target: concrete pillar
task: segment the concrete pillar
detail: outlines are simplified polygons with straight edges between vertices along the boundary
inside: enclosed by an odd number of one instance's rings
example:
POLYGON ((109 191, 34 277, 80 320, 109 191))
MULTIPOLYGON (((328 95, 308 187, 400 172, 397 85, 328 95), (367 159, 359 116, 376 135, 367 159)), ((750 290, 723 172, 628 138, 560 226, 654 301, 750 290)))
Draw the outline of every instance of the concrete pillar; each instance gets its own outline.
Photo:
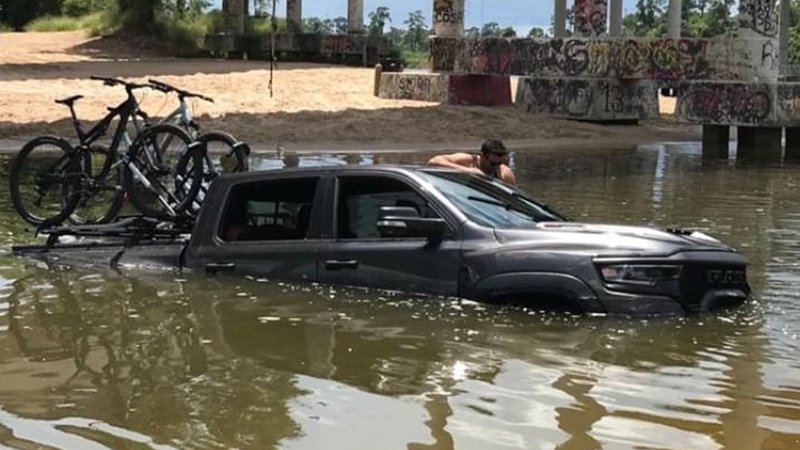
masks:
POLYGON ((348 32, 351 34, 365 34, 364 17, 364 0, 348 0, 348 32))
POLYGON ((607 31, 608 21, 608 0, 575 0, 573 8, 573 23, 574 27, 573 32, 574 36, 587 37, 593 37, 605 35, 607 31))
POLYGON ((555 0, 554 21, 554 38, 562 38, 566 37, 566 0, 555 0))
POLYGON ((244 18, 245 6, 244 0, 227 0, 228 11, 225 11, 227 20, 227 31, 236 34, 243 34, 244 32, 245 16, 244 18))
POLYGON ((464 10, 465 0, 434 0, 433 5, 433 32, 436 37, 462 37, 464 28, 464 10))
POLYGON ((779 21, 780 30, 779 31, 779 47, 778 56, 779 68, 788 63, 788 47, 790 36, 790 24, 791 2, 787 0, 780 0, 779 21))
POLYGON ((730 127, 726 125, 703 125, 702 155, 704 159, 727 159, 729 154, 729 145, 730 127))
POLYGON ((800 127, 787 127, 785 130, 785 137, 786 143, 785 158, 788 160, 800 160, 800 127))
POLYGON ((610 0, 609 19, 609 33, 611 37, 620 37, 622 34, 623 6, 623 0, 610 0))
POLYGON ((779 127, 754 127, 738 126, 737 159, 743 160, 778 161, 782 158, 782 135, 783 129, 779 127))
POLYGON ((302 0, 287 0, 286 6, 287 28, 290 33, 298 33, 302 32, 302 0))
POLYGON ((670 0, 668 8, 668 37, 672 39, 680 39, 681 35, 682 11, 682 0, 670 0))

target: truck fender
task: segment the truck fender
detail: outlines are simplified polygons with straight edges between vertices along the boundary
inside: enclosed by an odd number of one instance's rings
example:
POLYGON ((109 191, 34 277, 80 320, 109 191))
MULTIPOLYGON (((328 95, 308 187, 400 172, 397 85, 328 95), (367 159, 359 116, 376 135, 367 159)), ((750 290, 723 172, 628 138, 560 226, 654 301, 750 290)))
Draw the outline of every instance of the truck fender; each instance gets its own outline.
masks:
POLYGON ((488 301, 503 301, 503 299, 521 299, 527 296, 535 298, 545 298, 549 296, 573 302, 585 312, 590 313, 605 313, 605 309, 595 293, 587 284, 578 278, 568 274, 544 272, 517 272, 496 275, 488 277, 480 281, 470 289, 475 297, 488 301))

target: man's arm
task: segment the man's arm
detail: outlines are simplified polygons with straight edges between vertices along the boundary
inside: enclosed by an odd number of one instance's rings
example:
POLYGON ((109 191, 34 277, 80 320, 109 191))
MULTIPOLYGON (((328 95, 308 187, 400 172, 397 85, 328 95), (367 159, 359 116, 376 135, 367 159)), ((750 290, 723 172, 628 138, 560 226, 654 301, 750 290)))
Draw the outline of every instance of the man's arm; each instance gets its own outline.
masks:
POLYGON ((474 166, 473 155, 466 153, 454 153, 452 154, 439 155, 432 158, 428 161, 428 165, 432 165, 457 169, 475 173, 480 173, 480 169, 474 166))
POLYGON ((516 186, 516 179, 514 174, 512 170, 506 165, 502 165, 500 168, 500 179, 508 184, 516 186))

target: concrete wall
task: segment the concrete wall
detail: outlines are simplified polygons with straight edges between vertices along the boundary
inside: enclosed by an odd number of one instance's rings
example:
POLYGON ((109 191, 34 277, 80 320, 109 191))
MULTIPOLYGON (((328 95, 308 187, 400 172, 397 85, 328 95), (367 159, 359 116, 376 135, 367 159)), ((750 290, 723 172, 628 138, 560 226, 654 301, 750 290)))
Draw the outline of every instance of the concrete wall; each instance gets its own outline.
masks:
POLYGON ((381 84, 378 97, 390 99, 401 99, 425 101, 456 105, 505 106, 512 106, 510 79, 506 76, 461 75, 443 74, 400 73, 386 73, 381 75, 381 84))
POLYGON ((714 82, 685 82, 678 85, 678 97, 676 111, 680 118, 685 121, 716 125, 769 126, 800 126, 800 83, 782 82, 778 83, 714 82))
POLYGON ((476 74, 495 74, 546 77, 579 77, 637 79, 649 79, 665 81, 694 80, 777 80, 778 48, 774 39, 682 39, 676 40, 664 38, 546 39, 435 39, 431 43, 432 70, 476 74))
POLYGON ((416 74, 394 73, 384 73, 381 77, 381 83, 379 93, 379 98, 413 100, 443 103, 448 103, 449 80, 449 76, 438 74, 416 74))
POLYGON ((596 120, 634 120, 658 117, 657 84, 650 80, 584 79, 562 79, 524 78, 519 81, 516 100, 517 105, 532 113, 539 113, 562 118, 596 120))

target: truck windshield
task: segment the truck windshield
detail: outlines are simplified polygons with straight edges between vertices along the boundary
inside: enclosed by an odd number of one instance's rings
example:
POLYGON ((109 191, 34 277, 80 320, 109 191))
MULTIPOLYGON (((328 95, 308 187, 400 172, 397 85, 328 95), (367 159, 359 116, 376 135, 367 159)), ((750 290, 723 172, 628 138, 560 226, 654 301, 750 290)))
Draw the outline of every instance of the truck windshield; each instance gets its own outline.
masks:
POLYGON ((439 171, 421 171, 422 176, 447 198, 472 221, 481 225, 494 228, 532 228, 536 222, 555 221, 566 221, 564 217, 551 210, 547 206, 525 196, 517 190, 499 181, 479 178, 466 173, 439 171))

